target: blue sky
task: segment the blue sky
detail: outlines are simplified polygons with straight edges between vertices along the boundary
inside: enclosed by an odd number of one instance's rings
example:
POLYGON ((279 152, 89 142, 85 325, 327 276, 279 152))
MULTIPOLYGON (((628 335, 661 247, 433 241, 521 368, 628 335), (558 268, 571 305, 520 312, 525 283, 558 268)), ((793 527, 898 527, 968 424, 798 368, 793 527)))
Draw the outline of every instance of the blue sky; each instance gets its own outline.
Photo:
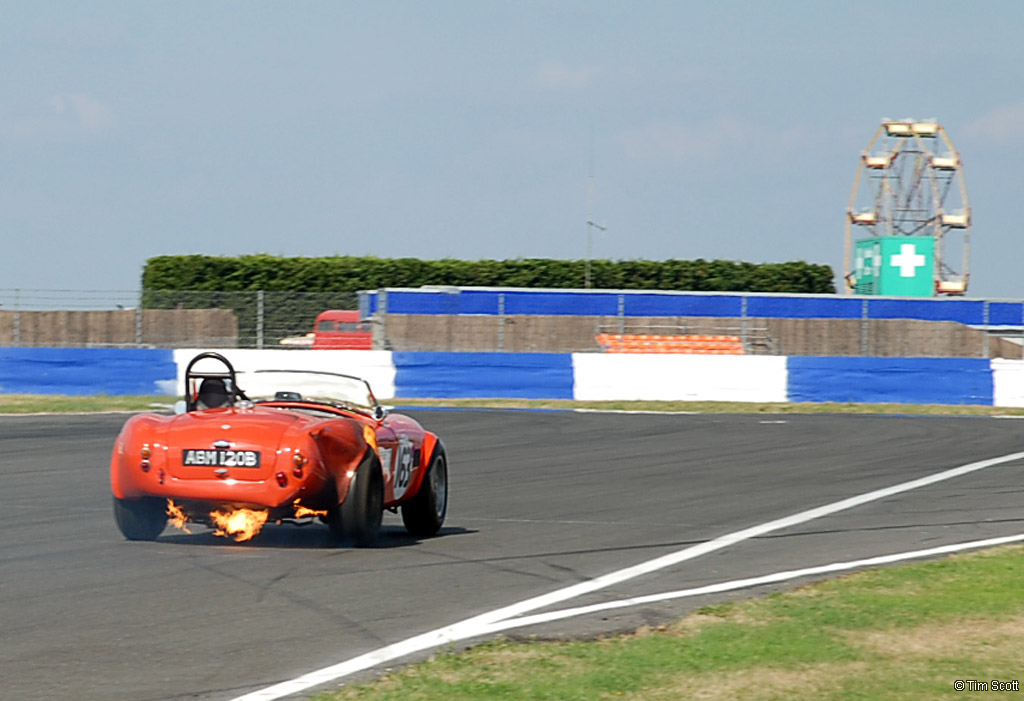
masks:
POLYGON ((162 254, 364 255, 468 258, 585 257, 590 175, 594 175, 592 217, 608 229, 592 239, 594 258, 716 258, 757 262, 804 260, 842 268, 845 212, 860 154, 884 117, 938 118, 960 152, 973 215, 970 296, 1024 298, 1020 239, 1024 200, 1024 3, 1014 2, 545 2, 305 2, 10 2, 0 0, 0 238, 5 252, 1 288, 137 290, 144 260, 162 254))

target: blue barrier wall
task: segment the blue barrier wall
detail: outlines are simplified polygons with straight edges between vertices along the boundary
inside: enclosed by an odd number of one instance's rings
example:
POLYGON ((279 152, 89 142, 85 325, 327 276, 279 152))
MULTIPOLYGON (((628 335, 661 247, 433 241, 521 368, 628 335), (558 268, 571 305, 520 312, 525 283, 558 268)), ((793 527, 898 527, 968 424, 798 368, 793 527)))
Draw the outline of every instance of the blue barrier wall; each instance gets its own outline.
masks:
POLYGON ((69 395, 146 395, 163 394, 173 391, 177 370, 172 350, 154 349, 8 348, 0 348, 0 393, 58 394, 69 395))
POLYGON ((751 317, 764 318, 822 318, 855 319, 862 318, 865 312, 863 302, 861 298, 829 296, 821 297, 771 296, 748 296, 747 301, 747 315, 751 317))
POLYGON ((505 302, 505 314, 528 315, 562 315, 613 316, 619 313, 619 295, 612 293, 599 292, 582 296, 571 291, 561 292, 508 291, 503 293, 505 302))
POLYGON ((739 318, 904 319, 957 322, 972 325, 1018 326, 1024 324, 1024 302, 934 298, 902 298, 756 293, 723 293, 611 290, 527 290, 512 288, 453 288, 417 289, 395 288, 360 292, 360 308, 364 316, 370 316, 382 306, 390 313, 435 315, 442 314, 498 315, 503 314, 622 316, 630 317, 681 316, 739 318))
POLYGON ((392 354, 395 370, 395 396, 410 398, 468 398, 491 397, 561 399, 573 399, 574 376, 571 354, 523 353, 396 352, 392 354))
POLYGON ((669 316, 736 317, 740 317, 743 312, 743 298, 739 296, 721 295, 668 295, 656 293, 634 293, 622 296, 624 315, 630 317, 669 316))
POLYGON ((985 302, 980 300, 929 300, 879 298, 867 300, 868 319, 911 319, 933 321, 949 321, 979 325, 985 323, 985 302))
POLYGON ((1024 325, 1024 305, 1014 302, 989 302, 989 324, 1000 326, 1017 326, 1024 325))
POLYGON ((913 358, 788 357, 788 401, 799 402, 910 403, 924 404, 993 405, 993 378, 990 361, 986 359, 913 358))

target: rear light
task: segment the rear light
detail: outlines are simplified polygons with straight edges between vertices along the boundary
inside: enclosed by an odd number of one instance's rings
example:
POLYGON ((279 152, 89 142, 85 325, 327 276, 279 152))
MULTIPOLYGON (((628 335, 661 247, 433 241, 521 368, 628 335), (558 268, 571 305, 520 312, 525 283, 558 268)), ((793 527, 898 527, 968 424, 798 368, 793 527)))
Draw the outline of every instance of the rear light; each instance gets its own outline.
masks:
POLYGON ((279 471, 276 475, 277 482, 280 487, 284 487, 287 485, 288 481, 287 475, 282 471, 279 471))
POLYGON ((295 477, 301 479, 304 473, 304 467, 308 461, 301 453, 297 452, 293 455, 293 462, 294 466, 292 472, 295 477))
POLYGON ((140 450, 140 461, 139 465, 143 472, 148 472, 151 467, 151 463, 149 459, 152 454, 149 444, 144 444, 140 450))
POLYGON ((149 460, 144 459, 140 461, 140 467, 143 472, 147 472, 151 469, 151 464, 149 460))

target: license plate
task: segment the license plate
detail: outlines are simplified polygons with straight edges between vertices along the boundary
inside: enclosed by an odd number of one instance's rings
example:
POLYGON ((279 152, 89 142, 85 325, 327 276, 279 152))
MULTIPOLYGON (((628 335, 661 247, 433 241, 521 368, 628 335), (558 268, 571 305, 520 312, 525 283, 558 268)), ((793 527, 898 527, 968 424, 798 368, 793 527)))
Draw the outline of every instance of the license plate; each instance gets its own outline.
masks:
POLYGON ((186 466, 203 466, 226 467, 255 468, 260 467, 261 457, 259 451, 222 449, 184 449, 182 455, 182 464, 186 466))

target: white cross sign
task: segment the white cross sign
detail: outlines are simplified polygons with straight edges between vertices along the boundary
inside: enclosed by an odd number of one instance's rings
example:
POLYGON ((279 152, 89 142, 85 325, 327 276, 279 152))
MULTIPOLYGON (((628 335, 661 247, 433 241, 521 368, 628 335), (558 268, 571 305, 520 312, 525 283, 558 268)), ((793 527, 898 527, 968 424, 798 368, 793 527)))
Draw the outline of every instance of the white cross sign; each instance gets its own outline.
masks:
POLYGON ((926 265, 926 257, 921 254, 917 254, 914 244, 901 244, 899 254, 895 254, 890 257, 890 265, 900 268, 900 277, 909 278, 915 277, 917 268, 926 265))

